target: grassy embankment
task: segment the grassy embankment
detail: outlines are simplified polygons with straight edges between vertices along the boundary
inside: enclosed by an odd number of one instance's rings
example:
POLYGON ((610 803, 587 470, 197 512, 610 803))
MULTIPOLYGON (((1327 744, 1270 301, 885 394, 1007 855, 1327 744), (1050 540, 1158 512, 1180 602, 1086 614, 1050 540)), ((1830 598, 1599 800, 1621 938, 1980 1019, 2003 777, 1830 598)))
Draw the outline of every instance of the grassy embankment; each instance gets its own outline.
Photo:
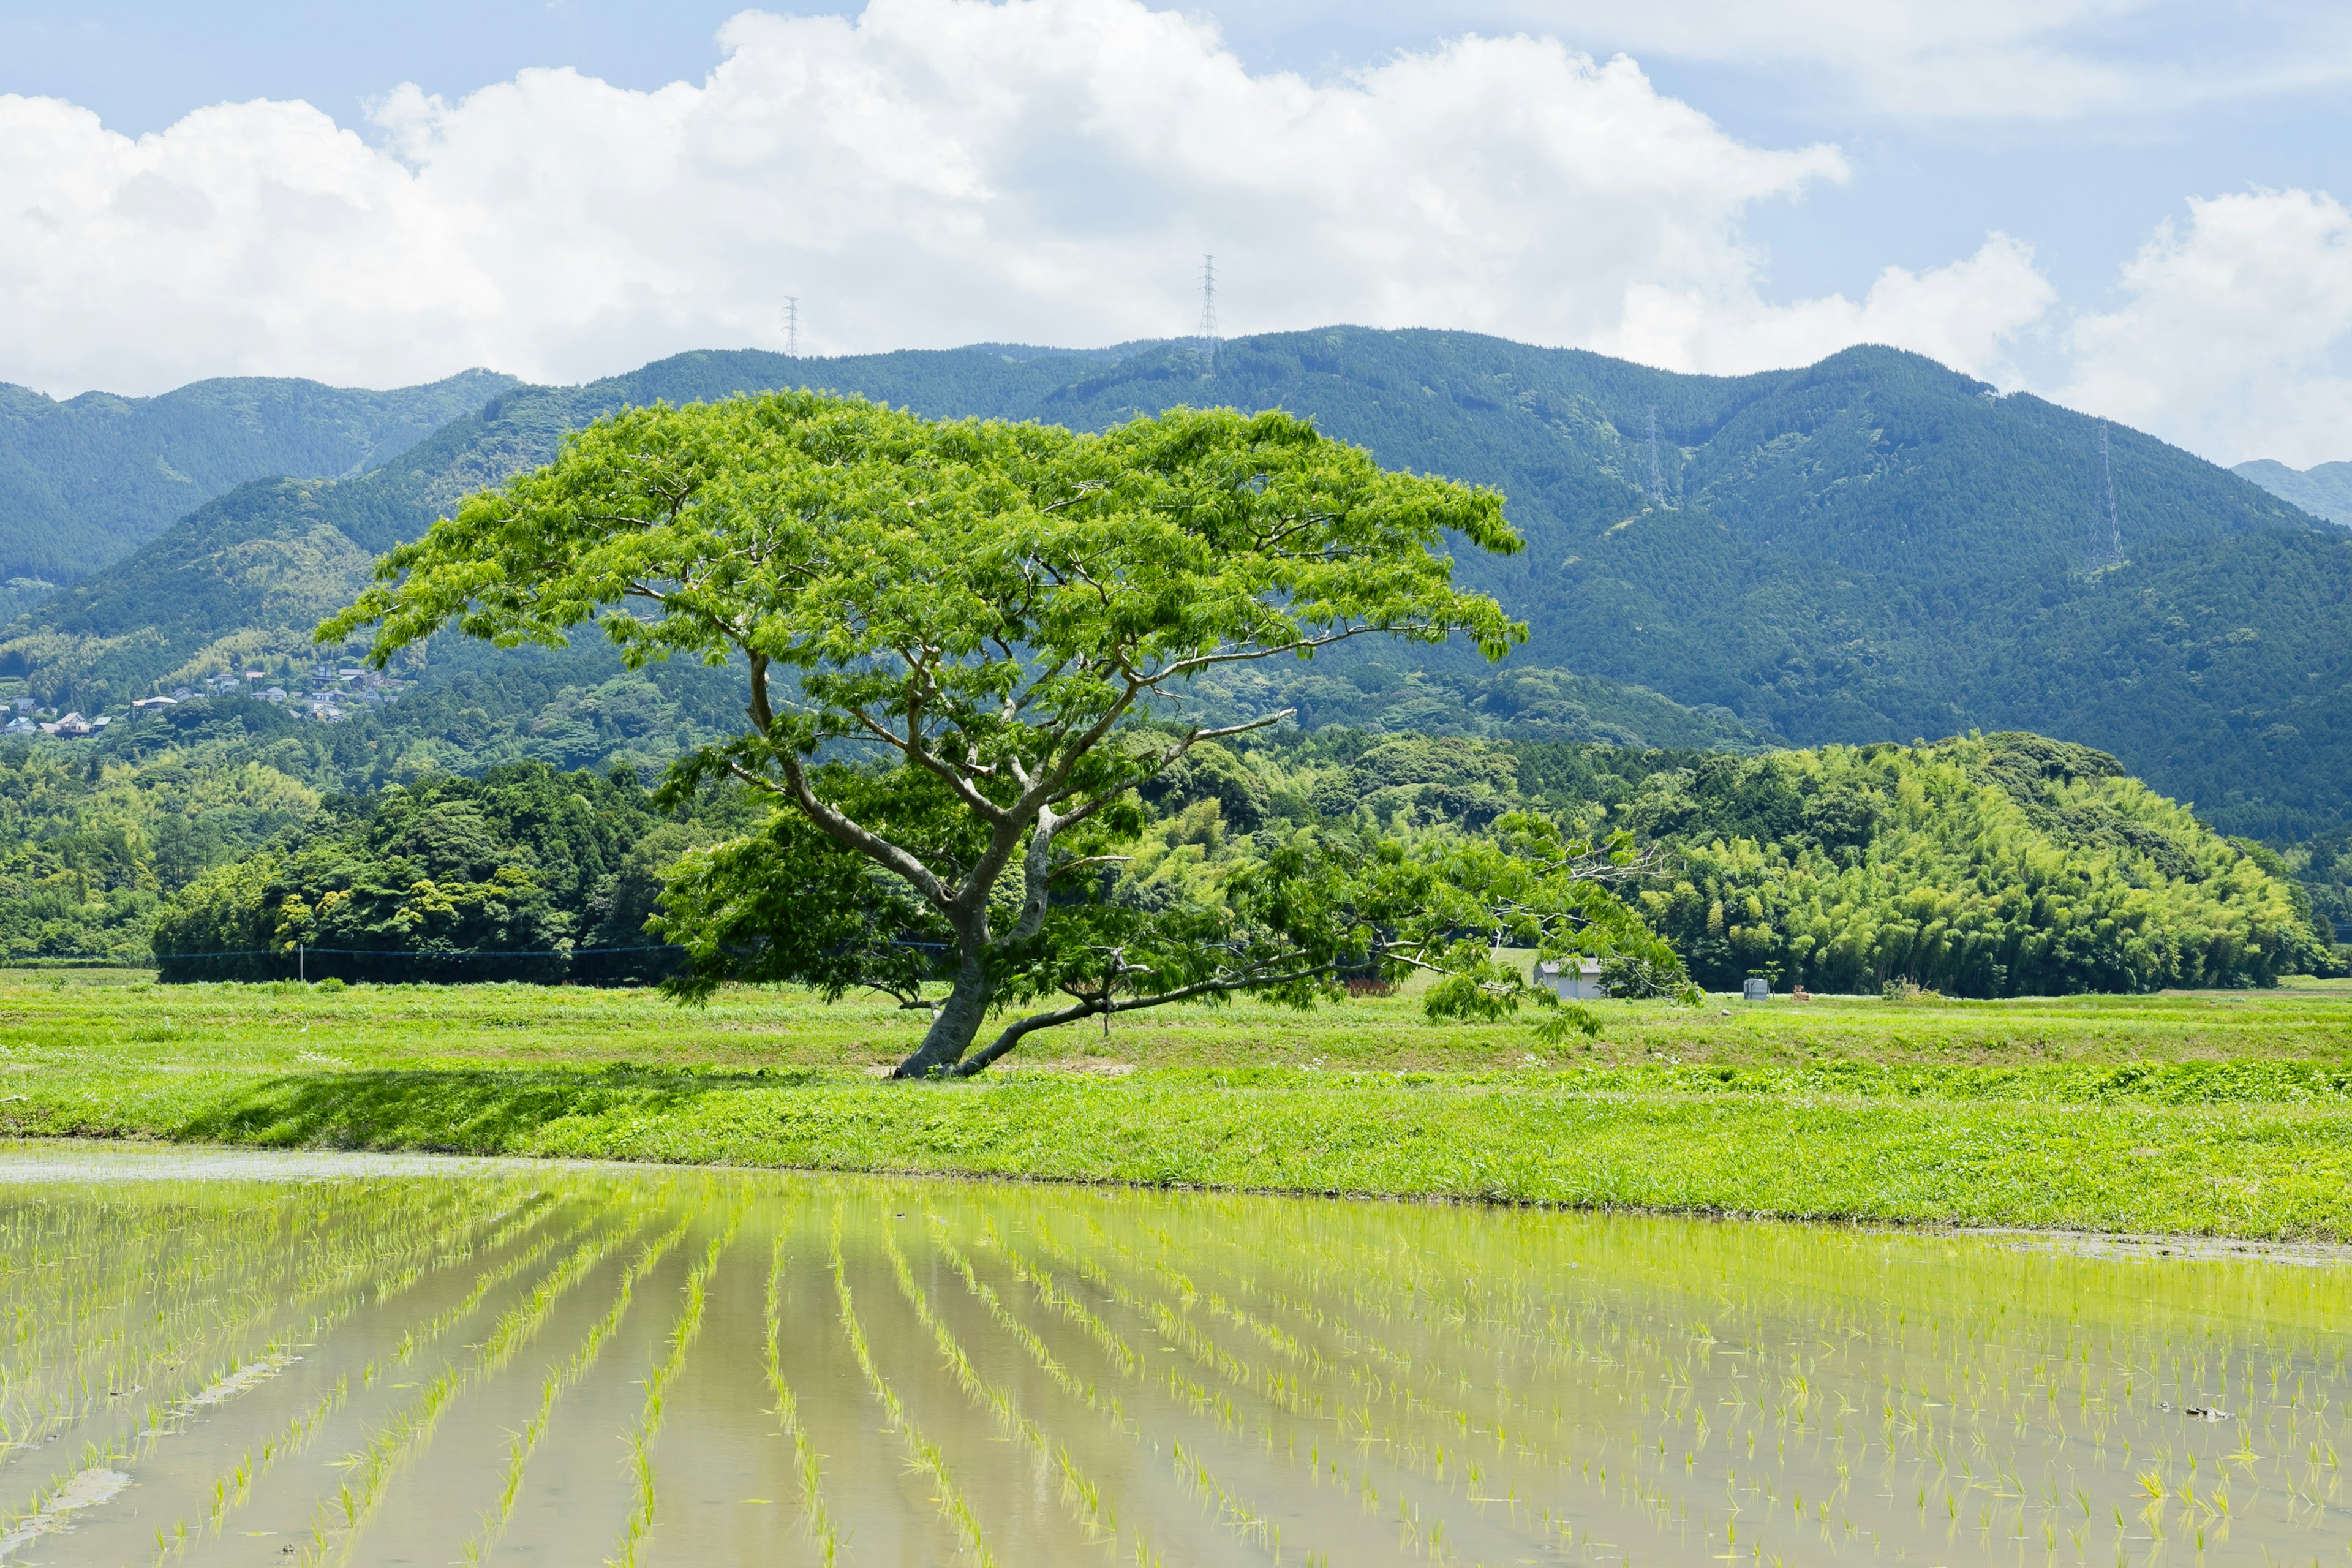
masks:
POLYGON ((1433 1026, 1402 996, 1305 1015, 1247 1005, 1125 1020, 1111 1032, 1060 1030, 974 1085, 885 1085, 870 1078, 910 1042, 915 1020, 884 1006, 744 990, 691 1012, 644 993, 517 987, 154 986, 126 972, 0 973, 0 1133, 131 1137, 1026 1176, 1900 1220, 2352 1239, 2352 986, 2330 982, 2273 992, 1982 1003, 1841 1001, 1683 1009, 1606 1003, 1607 1029, 1591 1046, 1549 1050, 1525 1026, 1433 1026))

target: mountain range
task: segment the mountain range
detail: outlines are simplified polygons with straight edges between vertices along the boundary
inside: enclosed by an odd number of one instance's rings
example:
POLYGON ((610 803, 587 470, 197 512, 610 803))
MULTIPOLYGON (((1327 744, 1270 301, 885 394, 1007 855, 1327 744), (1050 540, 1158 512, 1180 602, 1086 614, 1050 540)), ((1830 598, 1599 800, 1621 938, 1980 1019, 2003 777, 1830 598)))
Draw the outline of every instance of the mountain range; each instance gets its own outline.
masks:
POLYGON ((0 581, 17 579, 19 595, 77 580, 121 558, 202 503, 243 482, 278 475, 341 478, 375 467, 518 382, 509 376, 475 369, 430 384, 389 391, 340 389, 297 379, 235 378, 202 381, 159 396, 138 398, 92 392, 61 402, 24 387, 0 383, 0 581))
POLYGON ((2352 527, 2352 461, 2335 461, 2299 470, 2273 459, 2258 459, 2235 465, 2232 471, 2308 512, 2352 527))
MULTIPOLYGON (((463 493, 546 458, 565 431, 619 407, 802 384, 864 394, 935 416, 1021 416, 1091 428, 1180 404, 1288 407, 1393 465, 1496 485, 1529 546, 1515 558, 1463 557, 1460 575, 1528 622, 1529 643, 1496 671, 1467 651, 1354 647, 1308 665, 1234 679, 1210 695, 1230 710, 1296 705, 1306 721, 1738 749, 2024 728, 2103 749, 2225 830, 2284 841, 2352 822, 2352 534, 2255 483, 2144 434, 1994 388, 1905 352, 1858 347, 1803 369, 1738 377, 1695 376, 1464 333, 1339 328, 1201 344, 1148 343, 1083 354, 1002 345, 814 361, 744 351, 689 353, 578 388, 509 385, 357 476, 262 479, 226 489, 117 560, 35 606, 0 635, 0 669, 40 700, 95 710, 215 669, 309 658, 309 627, 362 584, 373 554, 422 529, 463 493)), ((431 657, 479 676, 491 654, 436 642, 431 657)), ((0 517, 17 505, 0 475, 0 517)))

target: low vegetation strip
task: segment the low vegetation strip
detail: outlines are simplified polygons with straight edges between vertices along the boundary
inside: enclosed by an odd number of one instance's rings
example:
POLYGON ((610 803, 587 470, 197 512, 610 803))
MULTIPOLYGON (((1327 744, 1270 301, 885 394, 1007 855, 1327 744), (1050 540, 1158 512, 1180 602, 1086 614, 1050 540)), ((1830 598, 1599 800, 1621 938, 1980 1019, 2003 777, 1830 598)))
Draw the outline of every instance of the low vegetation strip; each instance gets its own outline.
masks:
POLYGON ((1863 1219, 2352 1240, 2352 992, 2339 986, 2269 993, 1970 1004, 1870 1001, 1694 1009, 1603 1002, 1604 1030, 1588 1047, 1540 1048, 1522 1026, 1431 1026, 1407 998, 1376 998, 1304 1016, 1258 1005, 1168 1016, 1162 1026, 1070 1039, 1073 1055, 991 1081, 943 1086, 877 1082, 911 1026, 883 1006, 822 1006, 799 993, 730 992, 699 1013, 638 994, 537 987, 160 987, 49 977, 0 985, 0 1133, 371 1148, 994 1176, 1863 1219))
POLYGON ((1039 1074, 972 1088, 882 1086, 846 1075, 800 1074, 782 1080, 699 1075, 403 1070, 179 1079, 97 1072, 7 1108, 16 1132, 895 1171, 1876 1219, 2352 1238, 2352 1102, 2319 1109, 2266 1104, 2065 1104, 2002 1100, 1894 1101, 1830 1095, 1595 1091, 1571 1075, 1508 1081, 1417 1083, 1364 1074, 1238 1083, 1227 1075, 1162 1072, 1108 1083, 1039 1074))

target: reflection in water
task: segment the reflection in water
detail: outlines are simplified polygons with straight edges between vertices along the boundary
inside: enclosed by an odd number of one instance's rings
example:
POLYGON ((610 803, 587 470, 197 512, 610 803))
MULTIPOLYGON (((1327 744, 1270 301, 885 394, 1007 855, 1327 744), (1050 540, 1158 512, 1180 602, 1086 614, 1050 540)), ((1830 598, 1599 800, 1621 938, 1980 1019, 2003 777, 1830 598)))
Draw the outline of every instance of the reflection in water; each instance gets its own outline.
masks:
POLYGON ((2352 1273, 2340 1259, 2071 1252, 2037 1237, 1892 1234, 1784 1225, 645 1168, 14 1147, 0 1153, 0 1559, 52 1563, 1638 1563, 2344 1562, 2352 1540, 2341 1471, 2352 1273))

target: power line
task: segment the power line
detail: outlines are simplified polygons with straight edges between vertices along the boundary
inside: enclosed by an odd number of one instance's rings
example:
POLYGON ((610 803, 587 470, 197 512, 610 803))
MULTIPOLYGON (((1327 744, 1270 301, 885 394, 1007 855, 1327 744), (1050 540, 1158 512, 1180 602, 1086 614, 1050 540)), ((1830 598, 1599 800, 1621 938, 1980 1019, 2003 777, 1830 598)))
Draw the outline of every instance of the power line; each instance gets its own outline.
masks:
POLYGON ((1199 336, 1211 375, 1214 374, 1218 341, 1214 298, 1214 285, 1213 255, 1204 254, 1202 279, 1202 303, 1199 336))
POLYGON ((782 321, 785 341, 785 352, 788 357, 799 358, 799 315, 797 296, 786 297, 782 315, 782 321))

